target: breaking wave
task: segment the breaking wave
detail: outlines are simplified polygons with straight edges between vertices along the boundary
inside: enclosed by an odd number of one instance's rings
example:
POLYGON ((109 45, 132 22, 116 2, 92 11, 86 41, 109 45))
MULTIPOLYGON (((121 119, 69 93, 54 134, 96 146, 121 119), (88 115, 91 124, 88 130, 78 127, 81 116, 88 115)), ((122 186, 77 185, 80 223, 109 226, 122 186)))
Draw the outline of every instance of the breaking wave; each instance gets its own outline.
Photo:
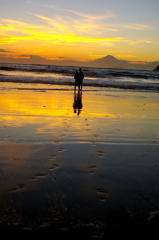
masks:
MULTIPOLYGON (((159 91, 159 72, 155 72, 151 71, 126 69, 104 68, 93 68, 89 67, 87 68, 82 68, 85 75, 84 82, 84 86, 91 87, 110 88, 131 89, 138 90, 155 91, 159 91)), ((19 64, 0 64, 0 82, 25 83, 43 84, 60 85, 74 85, 74 73, 79 68, 72 66, 74 67, 66 66, 52 66, 29 64, 31 65, 19 64)))

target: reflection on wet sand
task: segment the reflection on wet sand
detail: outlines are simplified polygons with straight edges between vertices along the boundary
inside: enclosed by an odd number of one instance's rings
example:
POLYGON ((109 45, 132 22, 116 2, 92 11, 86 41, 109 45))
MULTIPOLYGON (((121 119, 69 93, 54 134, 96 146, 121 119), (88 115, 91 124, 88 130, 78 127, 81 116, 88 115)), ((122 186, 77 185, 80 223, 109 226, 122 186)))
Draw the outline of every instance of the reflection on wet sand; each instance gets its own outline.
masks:
POLYGON ((74 101, 73 106, 75 115, 77 112, 77 115, 81 115, 80 114, 82 110, 83 105, 82 102, 82 90, 77 89, 79 90, 77 92, 75 89, 74 94, 74 101))

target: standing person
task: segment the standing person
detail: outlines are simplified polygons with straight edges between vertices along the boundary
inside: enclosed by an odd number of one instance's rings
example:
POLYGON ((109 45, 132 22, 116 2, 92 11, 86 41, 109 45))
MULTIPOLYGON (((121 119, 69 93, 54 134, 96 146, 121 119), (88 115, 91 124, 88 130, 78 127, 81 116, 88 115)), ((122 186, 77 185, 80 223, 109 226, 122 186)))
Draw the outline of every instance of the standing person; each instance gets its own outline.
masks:
POLYGON ((74 76, 75 82, 75 91, 76 89, 77 84, 79 87, 79 74, 77 70, 74 76))
POLYGON ((84 72, 83 74, 81 67, 79 70, 79 90, 81 86, 81 90, 83 86, 84 72))

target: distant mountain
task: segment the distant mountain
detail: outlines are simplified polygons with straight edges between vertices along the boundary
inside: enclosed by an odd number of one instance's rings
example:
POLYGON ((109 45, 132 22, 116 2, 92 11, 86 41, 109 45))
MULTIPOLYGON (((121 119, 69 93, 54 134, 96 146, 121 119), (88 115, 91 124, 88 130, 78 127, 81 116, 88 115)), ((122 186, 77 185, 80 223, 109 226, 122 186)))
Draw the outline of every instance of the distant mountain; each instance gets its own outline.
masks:
POLYGON ((140 62, 136 64, 133 62, 125 60, 118 59, 112 56, 112 55, 108 55, 102 58, 97 59, 89 63, 88 65, 95 67, 110 68, 115 68, 130 69, 134 69, 149 70, 153 70, 159 63, 159 62, 151 62, 143 63, 145 62, 140 62))
POLYGON ((3 63, 12 63, 31 64, 37 64, 54 65, 58 65, 84 67, 91 67, 108 68, 112 68, 131 69, 152 70, 156 68, 159 64, 159 60, 158 62, 149 62, 145 63, 141 62, 137 64, 136 64, 133 62, 132 62, 125 60, 118 59, 111 55, 108 55, 102 58, 97 59, 92 61, 86 61, 88 62, 83 61, 65 60, 49 60, 44 58, 40 56, 34 55, 28 55, 27 58, 15 58, 17 59, 12 58, 0 57, 0 62, 3 63))
POLYGON ((100 67, 115 68, 126 68, 130 67, 128 61, 124 60, 119 60, 113 56, 112 55, 108 55, 102 58, 97 59, 91 62, 91 65, 95 67, 100 67))
POLYGON ((104 67, 105 66, 109 66, 107 67, 111 66, 111 68, 114 64, 118 64, 118 61, 120 61, 116 58, 110 55, 108 55, 102 58, 97 59, 91 62, 93 65, 98 66, 104 67))
POLYGON ((159 71, 159 65, 153 70, 154 71, 159 71))

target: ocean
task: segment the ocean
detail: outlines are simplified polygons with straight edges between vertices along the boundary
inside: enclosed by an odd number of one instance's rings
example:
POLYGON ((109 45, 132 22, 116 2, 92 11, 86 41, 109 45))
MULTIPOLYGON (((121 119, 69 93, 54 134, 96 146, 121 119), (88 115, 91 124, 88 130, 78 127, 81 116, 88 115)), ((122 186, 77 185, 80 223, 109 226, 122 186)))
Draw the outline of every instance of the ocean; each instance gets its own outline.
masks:
MULTIPOLYGON (((0 82, 25 83, 34 83, 34 89, 38 88, 39 84, 42 84, 44 88, 48 89, 57 90, 71 90, 74 83, 74 75, 79 67, 71 66, 63 66, 32 64, 18 64, 0 63, 0 82)), ((82 67, 85 76, 83 84, 84 86, 84 90, 93 90, 98 91, 103 90, 108 88, 117 89, 125 89, 133 91, 144 91, 159 92, 159 72, 142 70, 123 69, 109 68, 82 67)))

